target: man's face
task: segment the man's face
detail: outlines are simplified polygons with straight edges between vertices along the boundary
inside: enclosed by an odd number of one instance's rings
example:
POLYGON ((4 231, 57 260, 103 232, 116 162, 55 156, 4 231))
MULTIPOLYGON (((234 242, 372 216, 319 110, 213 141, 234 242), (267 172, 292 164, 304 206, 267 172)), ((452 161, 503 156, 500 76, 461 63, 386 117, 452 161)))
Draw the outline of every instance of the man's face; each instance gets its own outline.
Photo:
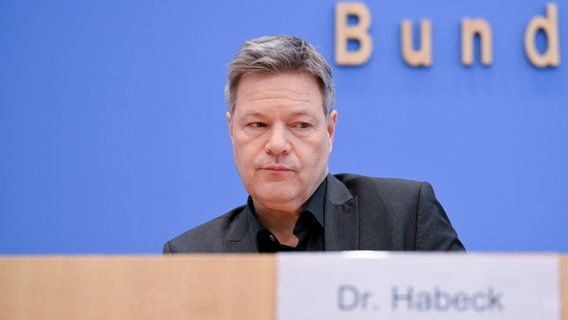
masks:
POLYGON ((253 199, 257 211, 270 211, 298 212, 328 174, 328 161, 332 146, 336 120, 336 112, 332 111, 328 121, 324 115, 321 92, 315 78, 307 73, 284 73, 280 74, 252 75, 241 78, 238 85, 235 108, 232 115, 227 113, 235 163, 240 176, 247 191, 253 199))

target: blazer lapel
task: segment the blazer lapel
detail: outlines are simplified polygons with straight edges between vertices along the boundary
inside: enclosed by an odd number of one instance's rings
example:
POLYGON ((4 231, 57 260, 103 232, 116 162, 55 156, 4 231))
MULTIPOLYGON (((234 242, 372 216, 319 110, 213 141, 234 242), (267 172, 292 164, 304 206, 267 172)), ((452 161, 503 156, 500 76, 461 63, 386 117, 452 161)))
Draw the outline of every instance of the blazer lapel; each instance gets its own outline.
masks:
MULTIPOLYGON (((325 217, 324 246, 326 251, 332 251, 355 250, 359 249, 359 215, 357 203, 357 198, 353 197, 345 185, 331 174, 329 174, 325 205, 325 217)), ((226 238, 224 247, 226 253, 234 253, 257 252, 256 244, 249 230, 249 225, 246 206, 235 219, 232 224, 226 238)))
POLYGON ((228 233, 225 241, 224 248, 226 253, 240 253, 257 252, 256 244, 249 230, 249 223, 247 215, 248 211, 245 207, 238 215, 233 222, 228 233))
POLYGON ((357 203, 357 198, 352 195, 344 184, 332 175, 328 175, 328 183, 325 206, 325 220, 324 245, 326 251, 332 251, 355 250, 359 249, 359 215, 357 203))

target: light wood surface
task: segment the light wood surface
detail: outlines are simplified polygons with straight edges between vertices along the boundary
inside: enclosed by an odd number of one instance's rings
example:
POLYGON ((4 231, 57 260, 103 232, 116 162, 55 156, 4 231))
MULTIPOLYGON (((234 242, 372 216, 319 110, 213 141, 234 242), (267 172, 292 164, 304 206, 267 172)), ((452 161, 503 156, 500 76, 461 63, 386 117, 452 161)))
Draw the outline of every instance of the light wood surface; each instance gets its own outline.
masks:
POLYGON ((176 256, 165 257, 74 257, 0 258, 0 319, 16 320, 21 319, 102 319, 106 320, 119 319, 240 319, 273 319, 275 312, 275 260, 273 256, 252 255, 202 256, 176 256))
POLYGON ((563 255, 565 256, 561 256, 560 270, 561 294, 561 298, 562 318, 564 320, 568 320, 568 255, 563 255))
MULTIPOLYGON (((89 257, 0 257, 0 318, 13 320, 26 319, 40 320, 45 319, 102 319, 106 320, 121 319, 201 319, 224 319, 270 320, 275 318, 276 260, 274 255, 172 255, 174 256, 89 257)), ((568 320, 568 255, 560 258, 560 275, 562 319, 568 320)))

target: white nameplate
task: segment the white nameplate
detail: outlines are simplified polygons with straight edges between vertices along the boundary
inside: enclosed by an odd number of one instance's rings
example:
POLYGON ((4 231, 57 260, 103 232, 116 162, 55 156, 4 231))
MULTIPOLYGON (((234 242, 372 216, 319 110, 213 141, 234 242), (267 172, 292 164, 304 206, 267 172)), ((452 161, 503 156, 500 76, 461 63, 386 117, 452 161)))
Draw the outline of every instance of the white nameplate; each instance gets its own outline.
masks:
POLYGON ((560 320, 559 258, 554 255, 442 254, 432 253, 420 254, 369 252, 345 252, 341 253, 319 253, 277 254, 277 320, 317 319, 407 319, 411 320, 444 319, 456 320, 463 319, 560 320))

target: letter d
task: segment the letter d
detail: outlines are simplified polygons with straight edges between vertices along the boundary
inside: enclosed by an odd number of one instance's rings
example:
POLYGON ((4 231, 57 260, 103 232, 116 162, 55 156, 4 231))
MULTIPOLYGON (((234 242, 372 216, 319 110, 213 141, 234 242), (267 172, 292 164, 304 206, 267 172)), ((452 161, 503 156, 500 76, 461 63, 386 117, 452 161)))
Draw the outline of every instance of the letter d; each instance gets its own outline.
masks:
POLYGON ((538 16, 533 18, 528 25, 525 34, 525 50, 528 58, 533 65, 540 68, 549 67, 556 67, 560 64, 560 60, 558 32, 558 16, 556 4, 551 3, 547 5, 547 17, 538 16), (548 45, 545 53, 541 55, 536 48, 534 39, 538 30, 542 30, 546 34, 548 45))
POLYGON ((343 285, 339 287, 338 294, 338 306, 339 310, 347 310, 347 311, 355 309, 359 303, 359 293, 356 287, 352 285, 343 285))

